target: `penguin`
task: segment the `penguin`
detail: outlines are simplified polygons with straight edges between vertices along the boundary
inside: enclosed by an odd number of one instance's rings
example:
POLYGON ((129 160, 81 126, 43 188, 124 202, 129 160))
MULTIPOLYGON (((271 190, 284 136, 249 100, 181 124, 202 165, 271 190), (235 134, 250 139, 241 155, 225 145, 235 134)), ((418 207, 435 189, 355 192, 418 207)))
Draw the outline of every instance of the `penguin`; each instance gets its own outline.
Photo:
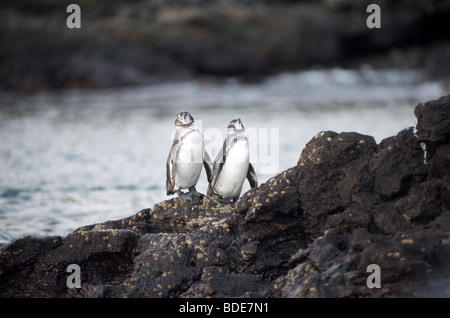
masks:
POLYGON ((195 187, 199 179, 203 165, 207 174, 208 181, 211 181, 212 165, 208 154, 204 149, 203 135, 194 124, 194 119, 189 112, 180 112, 175 119, 175 124, 176 130, 175 137, 166 162, 166 185, 167 195, 172 195, 176 193, 180 200, 184 203, 192 199, 194 195, 201 197, 203 195, 197 191, 195 187), (183 193, 181 189, 188 189, 189 193, 183 193))
POLYGON ((231 121, 227 127, 227 136, 220 151, 218 153, 212 166, 212 173, 207 193, 208 196, 216 196, 219 200, 231 203, 230 201, 236 202, 240 195, 244 181, 247 178, 252 189, 258 186, 257 176, 253 167, 249 160, 249 153, 248 138, 244 133, 245 129, 240 118, 231 121))

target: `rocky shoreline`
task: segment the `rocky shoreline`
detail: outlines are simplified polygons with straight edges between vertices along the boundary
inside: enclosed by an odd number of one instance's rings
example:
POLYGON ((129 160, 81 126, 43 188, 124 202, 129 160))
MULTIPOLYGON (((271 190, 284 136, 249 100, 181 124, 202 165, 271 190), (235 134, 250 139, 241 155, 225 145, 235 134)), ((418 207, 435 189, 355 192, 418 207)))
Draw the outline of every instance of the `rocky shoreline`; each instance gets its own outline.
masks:
POLYGON ((233 205, 224 204, 207 197, 199 198, 184 204, 176 198, 159 203, 125 219, 84 226, 63 237, 21 238, 0 249, 0 297, 450 297, 450 181, 449 177, 450 165, 450 95, 418 105, 414 111, 418 121, 416 130, 409 128, 377 144, 372 137, 355 133, 322 132, 313 137, 303 150, 296 166, 278 174, 259 187, 248 191, 233 205), (80 288, 69 288, 67 266, 74 263, 80 267, 80 288), (367 282, 371 263, 380 267, 380 288, 369 288, 367 282))

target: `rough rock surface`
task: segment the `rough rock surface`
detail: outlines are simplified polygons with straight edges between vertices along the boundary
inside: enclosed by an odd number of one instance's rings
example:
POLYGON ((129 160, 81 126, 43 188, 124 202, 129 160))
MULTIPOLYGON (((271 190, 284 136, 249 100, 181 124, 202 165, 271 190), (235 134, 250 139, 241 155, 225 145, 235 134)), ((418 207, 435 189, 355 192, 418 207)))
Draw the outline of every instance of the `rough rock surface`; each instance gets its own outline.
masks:
POLYGON ((259 187, 248 191, 232 206, 205 197, 183 204, 177 198, 165 201, 125 219, 85 226, 74 231, 65 237, 22 238, 0 249, 0 297, 399 297, 426 297, 431 296, 450 297, 450 185, 449 181, 450 95, 419 105, 414 112, 418 119, 417 130, 406 129, 376 145, 372 137, 354 133, 321 132, 305 146, 296 166, 275 176, 259 187), (70 274, 66 272, 68 264, 79 264, 81 271, 81 288, 67 288, 66 281, 70 274), (371 263, 380 266, 380 288, 368 288, 366 282, 371 273, 366 270, 371 263), (426 157, 420 143, 426 144, 426 157))

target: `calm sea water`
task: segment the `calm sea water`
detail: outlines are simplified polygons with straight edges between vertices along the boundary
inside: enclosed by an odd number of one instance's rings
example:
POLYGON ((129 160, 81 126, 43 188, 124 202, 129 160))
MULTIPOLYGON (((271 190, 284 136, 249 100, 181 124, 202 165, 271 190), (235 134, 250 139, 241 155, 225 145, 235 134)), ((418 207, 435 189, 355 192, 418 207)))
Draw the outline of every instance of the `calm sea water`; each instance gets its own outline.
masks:
MULTIPOLYGON (((43 236, 52 235, 65 235, 80 226, 129 216, 168 198, 165 192, 165 162, 172 142, 173 124, 176 114, 181 111, 190 111, 204 134, 206 147, 212 158, 222 144, 227 123, 234 118, 241 118, 249 135, 252 153, 251 158, 261 183, 266 181, 275 174, 295 165, 304 146, 318 131, 353 131, 374 136, 377 142, 415 124, 414 109, 419 102, 435 99, 448 93, 449 87, 440 82, 423 81, 419 71, 379 70, 364 69, 359 71, 332 69, 278 75, 256 84, 244 84, 232 79, 223 82, 205 81, 188 81, 133 88, 98 90, 83 90, 41 93, 33 96, 0 94, 0 245, 25 235, 43 236)), ((208 188, 204 171, 196 188, 204 194, 208 188)), ((244 192, 250 187, 246 183, 244 192)))

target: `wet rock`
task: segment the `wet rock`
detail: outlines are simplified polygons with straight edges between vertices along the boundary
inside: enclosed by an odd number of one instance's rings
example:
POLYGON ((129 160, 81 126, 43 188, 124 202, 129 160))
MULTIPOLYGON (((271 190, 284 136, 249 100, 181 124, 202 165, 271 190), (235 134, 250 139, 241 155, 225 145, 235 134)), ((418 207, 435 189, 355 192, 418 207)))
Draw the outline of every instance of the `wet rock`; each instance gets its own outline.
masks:
POLYGON ((77 229, 65 237, 21 238, 0 249, 0 297, 397 297, 450 297, 450 247, 449 176, 444 155, 449 139, 446 118, 440 111, 448 106, 449 96, 417 106, 417 137, 412 128, 404 130, 377 145, 372 137, 354 133, 322 132, 313 137, 303 150, 296 166, 278 174, 257 188, 249 190, 234 204, 225 204, 204 195, 184 204, 177 198, 164 201, 124 219, 89 225, 77 229), (81 270, 81 288, 69 288, 67 266, 77 263, 81 270), (370 288, 367 282, 373 263, 380 268, 380 288, 370 288), (434 149, 434 154, 425 161, 421 142, 434 149))

